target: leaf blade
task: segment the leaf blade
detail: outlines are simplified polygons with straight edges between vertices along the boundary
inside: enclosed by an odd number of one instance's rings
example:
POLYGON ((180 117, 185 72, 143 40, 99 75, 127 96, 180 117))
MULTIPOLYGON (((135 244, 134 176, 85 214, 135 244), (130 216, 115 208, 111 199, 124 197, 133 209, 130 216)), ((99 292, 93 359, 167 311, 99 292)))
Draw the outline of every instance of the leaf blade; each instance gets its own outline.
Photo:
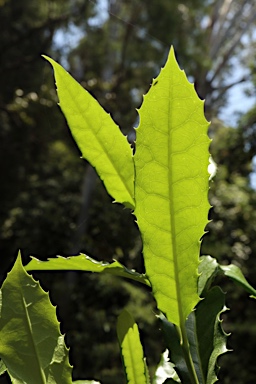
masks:
POLYGON ((144 284, 150 287, 150 283, 146 276, 135 271, 127 268, 117 261, 116 260, 111 263, 97 261, 90 257, 84 254, 79 254, 81 255, 66 257, 58 256, 55 258, 50 258, 46 261, 41 261, 31 256, 32 259, 25 268, 28 271, 58 270, 67 271, 73 270, 86 272, 107 273, 117 276, 131 279, 144 284))
POLYGON ((218 273, 219 269, 219 265, 216 259, 208 255, 204 256, 201 256, 200 259, 199 270, 198 289, 198 293, 201 298, 203 293, 203 292, 208 290, 214 278, 218 273))
POLYGON ((237 266, 233 264, 231 264, 226 266, 222 265, 219 265, 220 270, 228 277, 232 279, 234 281, 239 285, 245 289, 248 293, 250 293, 252 298, 256 299, 256 291, 248 282, 244 276, 240 268, 237 266))
POLYGON ((147 373, 145 370, 145 363, 144 359, 142 346, 140 340, 139 334, 138 327, 133 318, 127 310, 123 310, 118 318, 117 327, 117 333, 120 346, 127 379, 127 384, 147 384, 147 373))
POLYGON ((217 361, 219 356, 229 351, 226 346, 227 335, 222 328, 222 321, 220 318, 221 314, 226 311, 225 300, 225 295, 218 285, 207 291, 204 299, 200 301, 194 312, 190 316, 190 325, 194 325, 195 330, 194 337, 196 339, 196 343, 190 343, 193 344, 192 352, 193 360, 197 362, 198 368, 203 376, 202 383, 213 384, 219 379, 217 378, 218 368, 217 361))
POLYGON ((140 124, 137 130, 135 161, 135 198, 136 204, 135 213, 142 236, 146 273, 152 285, 153 292, 160 310, 165 313, 169 321, 179 326, 185 323, 187 317, 198 301, 197 287, 200 240, 208 220, 207 216, 209 208, 208 196, 208 187, 209 139, 207 135, 208 124, 203 113, 203 102, 199 100, 192 85, 187 80, 184 72, 180 70, 175 59, 173 49, 171 49, 167 63, 145 97, 139 112, 140 116, 140 124))
POLYGON ((222 327, 222 321, 220 318, 221 314, 226 311, 225 302, 225 295, 219 287, 213 287, 208 293, 203 301, 199 303, 196 313, 198 331, 197 332, 200 337, 199 342, 201 357, 204 363, 206 379, 206 384, 212 384, 218 381, 217 374, 219 368, 217 364, 217 360, 219 356, 227 352, 226 344, 227 336, 222 327), (212 344, 212 350, 210 351, 208 347, 210 340, 212 344), (205 331, 203 333, 202 331, 203 326, 205 331), (208 363, 206 362, 209 356, 208 363))
POLYGON ((1 290, 0 342, 0 355, 11 377, 18 382, 25 382, 29 384, 39 383, 66 384, 71 384, 71 367, 68 361, 68 351, 64 343, 64 338, 60 333, 58 320, 57 321, 55 308, 50 303, 48 296, 34 279, 26 273, 22 265, 20 254, 12 270, 8 275, 1 290))
POLYGON ((56 81, 59 104, 66 118, 72 134, 84 158, 88 160, 96 169, 97 172, 104 183, 109 194, 114 198, 116 202, 122 203, 129 208, 134 208, 134 168, 132 150, 126 138, 121 132, 110 116, 89 93, 78 83, 57 63, 52 59, 46 56, 42 56, 53 66, 56 81))

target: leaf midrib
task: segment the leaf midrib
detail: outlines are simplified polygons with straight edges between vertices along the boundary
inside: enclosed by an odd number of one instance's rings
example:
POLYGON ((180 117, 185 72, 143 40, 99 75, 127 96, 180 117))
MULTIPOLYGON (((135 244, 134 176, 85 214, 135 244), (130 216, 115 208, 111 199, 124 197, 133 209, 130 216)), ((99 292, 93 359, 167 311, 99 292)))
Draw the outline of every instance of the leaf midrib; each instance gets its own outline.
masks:
POLYGON ((21 294, 21 301, 24 309, 25 315, 27 321, 26 322, 28 329, 28 333, 29 337, 31 340, 32 347, 34 351, 34 354, 36 357, 37 362, 40 373, 41 378, 42 380, 42 384, 47 384, 46 380, 45 375, 42 368, 41 369, 40 358, 38 354, 38 351, 34 342, 34 340, 32 336, 33 332, 32 330, 32 326, 30 321, 30 317, 27 309, 27 305, 23 294, 21 294))
MULTIPOLYGON (((172 82, 170 81, 169 91, 168 116, 170 116, 168 123, 168 163, 169 179, 168 177, 169 183, 169 204, 170 220, 171 238, 172 242, 173 258, 175 278, 176 298, 177 296, 179 319, 179 325, 182 329, 182 324, 184 317, 183 313, 181 295, 180 289, 180 284, 178 264, 177 258, 178 258, 177 252, 176 233, 176 226, 174 210, 173 182, 172 161, 171 162, 173 147, 171 137, 171 129, 175 129, 172 126, 172 109, 171 105, 173 100, 173 91, 172 93, 173 88, 171 85, 172 82)), ((174 76, 171 73, 170 76, 174 76)))

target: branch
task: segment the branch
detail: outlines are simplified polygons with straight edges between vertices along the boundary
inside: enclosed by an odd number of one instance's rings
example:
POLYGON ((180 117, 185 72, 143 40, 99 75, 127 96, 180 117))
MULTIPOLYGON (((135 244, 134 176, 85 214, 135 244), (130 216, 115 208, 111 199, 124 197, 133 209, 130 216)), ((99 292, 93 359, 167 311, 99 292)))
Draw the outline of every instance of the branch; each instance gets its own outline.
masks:
POLYGON ((251 13, 251 16, 247 22, 243 27, 238 35, 234 38, 231 46, 230 47, 223 56, 223 58, 221 62, 215 71, 215 72, 210 80, 210 83, 212 83, 220 73, 222 69, 230 58, 231 54, 234 50, 240 41, 243 35, 248 29, 256 17, 256 8, 255 11, 251 13))
POLYGON ((246 75, 248 76, 244 76, 238 80, 224 86, 220 87, 213 87, 213 91, 220 91, 219 96, 222 97, 226 91, 227 91, 233 87, 237 85, 245 82, 249 80, 250 78, 250 74, 246 75))
MULTIPOLYGON (((225 9, 225 13, 223 13, 223 17, 220 18, 219 23, 219 27, 217 31, 217 34, 212 34, 211 44, 210 44, 212 48, 211 51, 211 58, 214 58, 221 47, 227 45, 229 35, 230 36, 235 35, 235 34, 231 32, 234 31, 239 30, 239 24, 241 23, 244 10, 244 8, 247 4, 247 0, 243 0, 245 1, 238 7, 231 20, 227 18, 230 13, 232 2, 232 0, 229 5, 230 6, 225 9), (229 23, 228 24, 227 28, 223 26, 227 23, 229 23), (213 40, 216 39, 216 41, 213 40)), ((222 6, 222 10, 224 8, 225 4, 222 6)), ((244 21, 247 23, 246 19, 244 21)), ((249 16, 251 13, 250 11, 249 16)))

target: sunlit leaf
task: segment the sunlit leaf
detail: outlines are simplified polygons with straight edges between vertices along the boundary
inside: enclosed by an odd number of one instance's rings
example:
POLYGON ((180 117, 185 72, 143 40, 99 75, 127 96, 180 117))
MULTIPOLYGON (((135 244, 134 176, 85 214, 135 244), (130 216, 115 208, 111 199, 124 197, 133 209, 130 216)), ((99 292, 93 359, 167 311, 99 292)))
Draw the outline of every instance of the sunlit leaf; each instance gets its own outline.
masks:
POLYGON ((207 255, 208 256, 204 256, 200 257, 199 271, 198 288, 198 292, 199 296, 201 296, 204 290, 209 288, 214 278, 217 274, 219 270, 219 265, 216 259, 212 257, 207 255))
POLYGON ((245 289, 245 290, 251 294, 251 297, 256 299, 256 291, 248 282, 245 278, 240 268, 237 266, 233 264, 232 264, 225 266, 219 265, 220 269, 224 272, 224 274, 230 278, 245 289))
POLYGON ((29 264, 25 267, 27 271, 59 270, 64 270, 68 271, 72 270, 81 271, 102 273, 106 273, 114 275, 131 279, 142 283, 150 286, 150 282, 145 275, 137 273, 136 271, 130 270, 117 261, 113 261, 112 263, 100 262, 95 260, 88 256, 84 254, 79 254, 81 255, 68 257, 67 258, 59 256, 55 258, 50 258, 46 261, 41 261, 33 257, 29 264))
POLYGON ((117 329, 117 333, 126 374, 127 384, 147 384, 147 373, 145 369, 145 364, 142 347, 139 334, 138 327, 134 320, 128 311, 123 310, 118 318, 117 329))
POLYGON ((134 208, 134 167, 132 155, 132 150, 126 138, 121 132, 110 116, 89 93, 78 83, 57 63, 51 58, 44 56, 44 58, 50 62, 54 69, 55 76, 59 100, 59 104, 66 118, 72 134, 84 158, 92 164, 103 181, 108 192, 116 201, 122 203, 130 208, 134 208))
POLYGON ((154 81, 139 110, 140 118, 140 124, 136 134, 135 172, 136 176, 135 187, 135 213, 142 236, 146 273, 151 283, 154 296, 161 311, 166 314, 168 320, 177 325, 184 324, 188 316, 199 300, 197 288, 200 241, 207 223, 209 206, 208 197, 208 189, 209 139, 207 135, 208 124, 204 116, 203 103, 198 97, 192 84, 189 83, 184 72, 180 70, 172 48, 167 62, 160 74, 154 81))

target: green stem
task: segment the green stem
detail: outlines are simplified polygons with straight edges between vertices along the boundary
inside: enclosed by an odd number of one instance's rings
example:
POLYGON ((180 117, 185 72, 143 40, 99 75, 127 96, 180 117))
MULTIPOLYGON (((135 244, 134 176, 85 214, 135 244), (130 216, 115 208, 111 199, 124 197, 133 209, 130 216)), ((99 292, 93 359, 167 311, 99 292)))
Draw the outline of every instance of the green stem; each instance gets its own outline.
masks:
POLYGON ((180 329, 181 333, 182 341, 182 348, 184 356, 188 370, 191 382, 191 384, 199 384, 199 382, 195 368, 192 358, 189 346, 189 342, 187 337, 187 333, 185 327, 185 325, 182 325, 180 329))

